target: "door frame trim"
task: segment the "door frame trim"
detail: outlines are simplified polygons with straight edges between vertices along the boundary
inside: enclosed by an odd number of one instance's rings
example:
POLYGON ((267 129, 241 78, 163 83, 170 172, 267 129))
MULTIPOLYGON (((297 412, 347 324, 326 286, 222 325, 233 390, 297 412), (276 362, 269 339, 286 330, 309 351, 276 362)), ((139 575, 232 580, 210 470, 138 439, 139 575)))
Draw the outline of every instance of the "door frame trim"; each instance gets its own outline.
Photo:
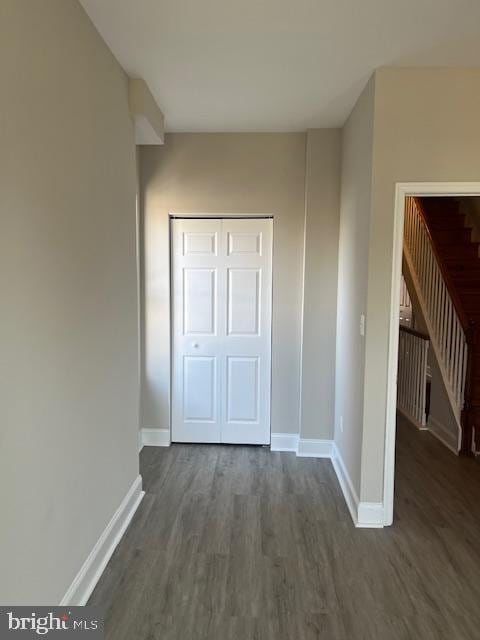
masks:
POLYGON ((386 421, 384 449, 384 526, 390 526, 393 522, 394 500, 396 416, 396 399, 398 356, 398 311, 400 304, 400 285, 402 265, 405 201, 407 197, 422 196, 480 196, 480 182, 397 182, 395 188, 393 242, 392 267, 392 274, 390 290, 390 311, 387 362, 387 378, 386 421))
POLYGON ((274 214, 260 214, 256 213, 244 214, 201 213, 189 213, 184 212, 180 213, 169 213, 169 220, 176 219, 274 219, 274 214))
POLYGON ((176 212, 170 211, 168 214, 168 240, 169 262, 168 285, 169 317, 169 334, 168 338, 169 346, 169 426, 168 430, 169 436, 169 440, 166 446, 170 446, 172 442, 172 417, 173 385, 172 381, 173 363, 173 286, 172 282, 173 274, 173 261, 172 222, 176 219, 272 219, 272 254, 271 277, 272 281, 270 351, 270 444, 272 433, 272 384, 273 340, 273 302, 274 280, 274 263, 275 215, 271 213, 242 213, 228 214, 220 213, 176 212))

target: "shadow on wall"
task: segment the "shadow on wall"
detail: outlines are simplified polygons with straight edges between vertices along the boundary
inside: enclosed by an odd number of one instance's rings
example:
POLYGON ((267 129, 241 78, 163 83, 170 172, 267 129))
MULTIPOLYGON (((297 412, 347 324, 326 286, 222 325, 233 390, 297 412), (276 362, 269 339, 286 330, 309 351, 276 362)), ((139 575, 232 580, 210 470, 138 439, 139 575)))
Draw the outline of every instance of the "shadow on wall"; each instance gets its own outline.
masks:
POLYGON ((300 378, 303 255, 305 212, 305 169, 306 133, 260 134, 212 134, 167 134, 164 147, 142 147, 140 154, 141 213, 143 217, 142 246, 143 291, 141 304, 144 333, 142 347, 142 398, 141 425, 147 429, 167 429, 169 424, 170 354, 169 265, 169 213, 188 213, 249 214, 274 215, 274 260, 272 371, 272 431, 285 432, 298 431, 300 378))

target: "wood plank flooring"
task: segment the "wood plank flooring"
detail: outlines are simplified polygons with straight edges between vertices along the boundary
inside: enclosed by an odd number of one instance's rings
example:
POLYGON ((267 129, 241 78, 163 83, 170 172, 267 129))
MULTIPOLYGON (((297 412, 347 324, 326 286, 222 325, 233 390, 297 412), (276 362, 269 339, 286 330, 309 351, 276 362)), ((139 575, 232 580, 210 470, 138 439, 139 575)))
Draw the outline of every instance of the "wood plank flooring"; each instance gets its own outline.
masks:
POLYGON ((109 563, 89 602, 106 608, 107 640, 312 640, 320 638, 339 640, 480 640, 480 465, 472 460, 458 459, 428 433, 419 432, 401 419, 398 424, 395 525, 383 530, 355 530, 330 462, 254 447, 174 445, 170 448, 143 448, 140 463, 146 494, 130 526, 109 563))

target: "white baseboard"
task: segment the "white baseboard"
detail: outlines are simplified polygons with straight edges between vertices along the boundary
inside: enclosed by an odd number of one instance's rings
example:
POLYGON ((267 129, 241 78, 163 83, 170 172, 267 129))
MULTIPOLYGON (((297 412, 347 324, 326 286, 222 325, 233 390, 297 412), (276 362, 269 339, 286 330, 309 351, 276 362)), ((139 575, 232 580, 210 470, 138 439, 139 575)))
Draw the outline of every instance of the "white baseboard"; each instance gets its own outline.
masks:
MULTIPOLYGON (((346 502, 355 526, 359 528, 378 528, 384 526, 384 503, 360 502, 343 460, 333 440, 305 439, 300 438, 299 434, 285 433, 271 433, 271 450, 277 452, 293 452, 299 457, 326 458, 331 459, 335 471, 346 502)), ((141 440, 142 446, 170 446, 170 432, 166 429, 141 429, 141 440)))
POLYGON ((331 458, 332 456, 333 440, 307 439, 300 439, 298 443, 297 453, 297 457, 331 458))
POLYGON ((355 526, 359 528, 379 528, 384 526, 384 507, 383 503, 360 502, 352 481, 338 449, 333 440, 301 439, 298 434, 291 434, 273 433, 271 437, 271 451, 294 452, 299 457, 327 458, 331 460, 351 516, 355 526))
POLYGON ((406 411, 400 407, 398 405, 396 409, 398 413, 399 413, 408 421, 419 430, 422 431, 427 431, 428 427, 424 425, 423 425, 415 418, 406 411))
POLYGON ((170 434, 170 429, 147 429, 143 428, 145 429, 141 429, 141 442, 140 449, 146 446, 169 447, 171 443, 170 434))
POLYGON ((384 510, 384 505, 380 502, 360 502, 358 506, 358 511, 356 527, 361 528, 382 528, 385 526, 384 517, 385 519, 384 510))
POLYGON ((297 452, 299 438, 299 434, 277 433, 271 433, 271 443, 270 447, 272 451, 286 451, 297 452))
POLYGON ((358 517, 358 511, 359 499, 349 474, 338 449, 334 442, 333 446, 332 457, 332 463, 345 499, 346 503, 355 526, 357 525, 358 517))
POLYGON ((299 457, 331 458, 333 440, 307 439, 301 439, 298 434, 276 433, 271 433, 271 445, 270 447, 272 451, 287 452, 294 452, 299 457))
POLYGON ((114 551, 121 539, 144 495, 142 488, 142 477, 138 475, 124 498, 76 576, 61 601, 59 606, 84 606, 87 602, 114 551))
POLYGON ((441 422, 437 420, 432 416, 430 416, 428 422, 428 429, 432 435, 436 438, 456 455, 458 455, 458 435, 452 434, 441 422))
POLYGON ((383 503, 360 502, 359 498, 341 455, 335 444, 333 442, 332 451, 332 463, 355 527, 360 528, 380 528, 384 527, 384 507, 383 503))

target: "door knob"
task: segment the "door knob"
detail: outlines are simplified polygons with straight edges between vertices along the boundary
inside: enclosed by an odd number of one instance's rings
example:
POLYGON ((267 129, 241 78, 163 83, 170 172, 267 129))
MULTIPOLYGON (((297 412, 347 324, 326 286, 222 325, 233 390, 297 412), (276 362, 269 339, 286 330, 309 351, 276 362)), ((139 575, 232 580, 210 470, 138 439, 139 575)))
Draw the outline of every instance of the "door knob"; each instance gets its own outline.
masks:
POLYGON ((199 346, 200 345, 196 342, 195 342, 192 344, 193 348, 197 349, 199 346))

